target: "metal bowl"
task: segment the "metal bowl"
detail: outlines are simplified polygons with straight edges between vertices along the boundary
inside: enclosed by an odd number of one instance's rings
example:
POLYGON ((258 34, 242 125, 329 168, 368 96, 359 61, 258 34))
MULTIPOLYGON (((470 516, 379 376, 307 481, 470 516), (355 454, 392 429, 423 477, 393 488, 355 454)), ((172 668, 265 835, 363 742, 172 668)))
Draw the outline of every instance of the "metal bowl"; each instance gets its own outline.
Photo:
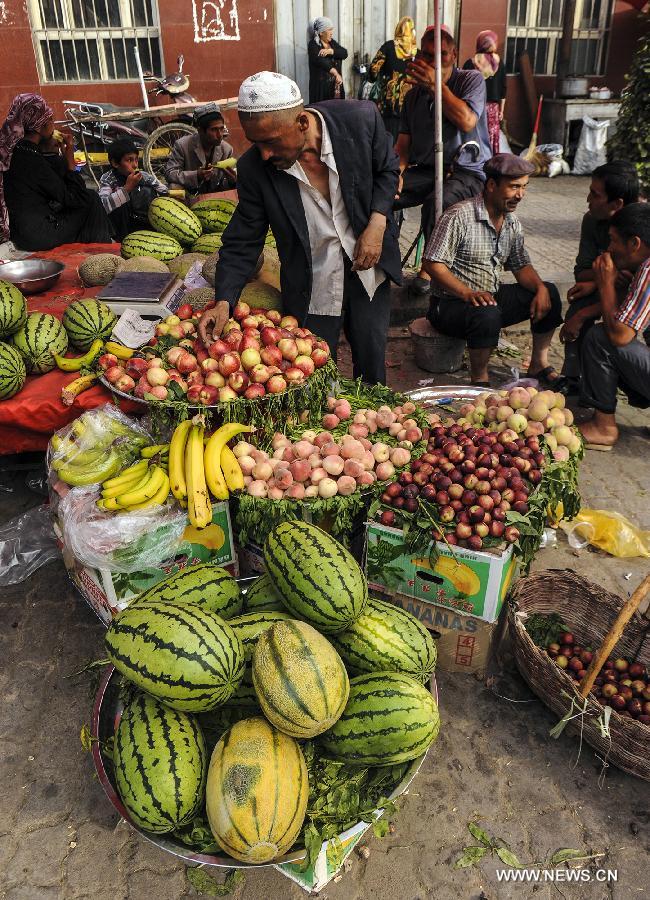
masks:
POLYGON ((36 294, 50 289, 58 280, 65 267, 60 261, 38 258, 29 259, 13 261, 0 265, 0 280, 10 282, 25 294, 36 294))
MULTIPOLYGON (((123 710, 119 694, 120 676, 111 664, 104 670, 95 699, 92 717, 91 730, 93 737, 99 739, 92 742, 92 755, 98 779, 107 797, 117 812, 144 838, 166 852, 184 860, 186 864, 217 867, 258 869, 302 860, 306 854, 304 848, 296 848, 291 852, 268 863, 259 865, 248 864, 225 855, 195 853, 191 848, 177 840, 171 835, 150 833, 142 829, 132 821, 118 794, 112 768, 106 764, 102 749, 102 744, 116 733, 123 710)), ((390 800, 403 793, 417 773, 429 750, 411 762, 402 782, 394 789, 390 800)), ((435 675, 431 676, 429 688, 438 704, 438 693, 435 675)))

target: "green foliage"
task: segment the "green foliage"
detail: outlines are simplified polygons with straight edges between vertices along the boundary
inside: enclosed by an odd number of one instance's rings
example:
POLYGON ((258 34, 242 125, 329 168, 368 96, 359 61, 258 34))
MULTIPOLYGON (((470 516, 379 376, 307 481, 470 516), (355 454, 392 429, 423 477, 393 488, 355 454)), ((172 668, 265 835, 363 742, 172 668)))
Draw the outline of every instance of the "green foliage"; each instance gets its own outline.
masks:
POLYGON ((635 163, 642 185, 650 188, 650 31, 648 27, 650 16, 646 13, 639 16, 639 29, 642 33, 626 79, 627 84, 622 97, 622 101, 617 123, 616 132, 608 142, 608 155, 610 159, 626 159, 635 163))
POLYGON ((221 897, 230 895, 239 885, 245 883, 245 875, 241 870, 233 869, 229 871, 223 883, 218 882, 202 868, 198 867, 186 867, 186 874, 188 881, 198 894, 221 897))

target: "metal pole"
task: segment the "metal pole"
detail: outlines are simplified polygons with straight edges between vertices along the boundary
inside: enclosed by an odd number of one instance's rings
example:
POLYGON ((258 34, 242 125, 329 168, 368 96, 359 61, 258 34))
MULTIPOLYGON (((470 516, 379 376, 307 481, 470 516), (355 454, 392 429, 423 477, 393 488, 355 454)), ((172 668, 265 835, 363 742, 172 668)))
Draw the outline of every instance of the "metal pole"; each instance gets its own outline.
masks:
POLYGON ((442 121, 442 85, 441 50, 442 0, 434 0, 434 66, 436 75, 434 97, 434 225, 442 215, 443 207, 443 181, 444 177, 443 162, 442 121))
POLYGON ((134 53, 143 100, 144 109, 149 109, 150 107, 142 69, 137 41, 137 36, 134 42, 134 53))
POLYGON ((566 79, 571 73, 569 72, 571 60, 571 56, 576 5, 576 0, 565 0, 563 20, 563 28, 559 45, 557 69, 557 85, 559 86, 562 80, 566 79))

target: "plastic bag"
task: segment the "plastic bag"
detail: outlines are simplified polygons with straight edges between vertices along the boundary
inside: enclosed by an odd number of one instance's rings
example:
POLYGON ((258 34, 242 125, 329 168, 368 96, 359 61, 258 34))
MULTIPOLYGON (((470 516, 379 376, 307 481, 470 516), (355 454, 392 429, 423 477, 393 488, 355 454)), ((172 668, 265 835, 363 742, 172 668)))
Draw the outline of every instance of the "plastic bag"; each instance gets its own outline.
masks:
POLYGON ((42 566, 51 561, 60 558, 60 552, 54 535, 51 512, 49 506, 43 505, 31 509, 0 526, 0 588, 23 582, 42 566))
POLYGON ((105 568, 112 572, 129 573, 157 567, 160 563, 176 554, 187 524, 187 513, 174 502, 139 510, 127 511, 115 515, 100 511, 95 504, 99 495, 94 488, 76 488, 69 490, 60 504, 58 514, 65 545, 76 560, 92 568, 105 568))
POLYGON ((590 544, 599 548, 614 556, 621 558, 650 557, 650 531, 644 531, 638 528, 622 515, 614 511, 598 510, 583 508, 571 522, 561 522, 560 526, 566 532, 570 545, 575 549, 581 549, 590 544))
POLYGON ((606 146, 609 121, 597 121, 588 116, 585 116, 574 160, 573 175, 582 175, 591 174, 597 167, 606 163, 606 146))
POLYGON ((138 458, 143 447, 153 443, 152 438, 142 426, 128 417, 111 403, 87 412, 53 435, 48 446, 47 464, 51 485, 59 495, 65 494, 67 485, 82 487, 100 483, 113 476, 138 458))

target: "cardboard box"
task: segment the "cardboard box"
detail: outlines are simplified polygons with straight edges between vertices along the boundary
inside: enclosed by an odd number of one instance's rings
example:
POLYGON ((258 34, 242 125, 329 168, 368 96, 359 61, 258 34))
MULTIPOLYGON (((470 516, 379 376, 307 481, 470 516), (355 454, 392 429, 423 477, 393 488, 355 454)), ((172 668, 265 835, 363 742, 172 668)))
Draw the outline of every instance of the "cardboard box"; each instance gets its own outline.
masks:
MULTIPOLYGON (((225 567, 236 577, 238 570, 228 504, 223 502, 213 504, 212 524, 203 530, 197 530, 188 524, 184 534, 184 540, 175 556, 160 563, 157 567, 130 573, 113 572, 106 568, 93 568, 85 565, 73 556, 65 545, 60 519, 55 519, 55 533, 63 555, 63 559, 71 579, 98 617, 108 626, 115 615, 128 605, 129 600, 187 565, 208 562, 225 567)), ((149 537, 153 544, 157 538, 155 530, 149 537)))
POLYGON ((492 645, 498 626, 498 622, 490 623, 484 622, 473 616, 464 615, 439 605, 422 601, 400 594, 382 593, 382 598, 408 611, 432 632, 436 639, 437 653, 437 670, 453 673, 474 674, 482 677, 487 671, 492 652, 492 645))
POLYGON ((516 574, 517 564, 512 545, 478 552, 459 547, 451 548, 443 542, 431 542, 428 554, 416 557, 406 551, 399 552, 404 543, 402 530, 381 525, 375 522, 367 522, 365 564, 369 587, 393 595, 400 594, 437 607, 446 607, 462 617, 471 616, 491 624, 497 620, 509 587, 516 574))

